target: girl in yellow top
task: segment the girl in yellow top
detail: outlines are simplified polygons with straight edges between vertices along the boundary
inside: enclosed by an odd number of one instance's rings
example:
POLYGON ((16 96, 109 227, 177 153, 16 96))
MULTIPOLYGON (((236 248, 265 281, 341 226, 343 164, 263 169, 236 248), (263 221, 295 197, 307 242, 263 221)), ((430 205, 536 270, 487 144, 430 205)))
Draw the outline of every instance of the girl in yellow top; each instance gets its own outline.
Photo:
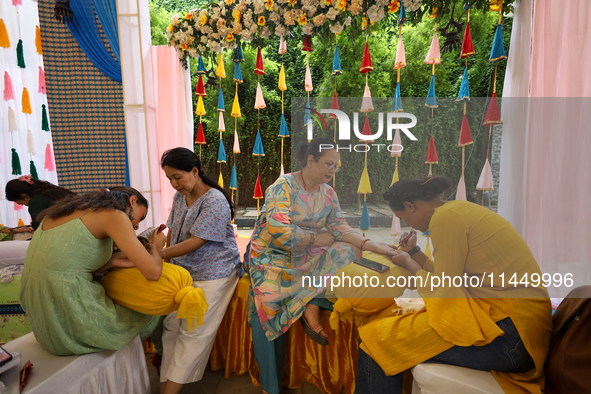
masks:
POLYGON ((356 392, 366 394, 386 392, 402 393, 402 372, 420 363, 427 362, 456 365, 479 370, 490 370, 506 393, 540 393, 543 386, 543 366, 549 347, 552 330, 550 301, 541 280, 536 287, 531 279, 541 276, 540 269, 527 245, 515 229, 502 217, 487 209, 466 201, 444 201, 440 196, 450 187, 450 181, 444 178, 433 177, 425 180, 405 179, 394 184, 384 195, 395 215, 413 228, 429 234, 433 243, 434 255, 432 262, 416 245, 416 233, 392 262, 407 268, 411 273, 424 281, 424 286, 417 288, 427 308, 417 312, 377 319, 359 328, 362 343, 359 352, 356 392), (445 277, 462 277, 461 283, 440 282, 445 277), (515 273, 517 280, 508 283, 515 273))

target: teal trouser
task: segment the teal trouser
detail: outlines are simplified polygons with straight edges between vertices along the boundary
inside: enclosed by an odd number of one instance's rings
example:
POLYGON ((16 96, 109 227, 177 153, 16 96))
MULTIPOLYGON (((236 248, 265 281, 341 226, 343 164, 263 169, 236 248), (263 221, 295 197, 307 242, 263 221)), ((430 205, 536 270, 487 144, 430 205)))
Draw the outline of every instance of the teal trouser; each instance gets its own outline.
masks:
MULTIPOLYGON (((280 336, 272 341, 268 341, 257 314, 255 310, 251 315, 251 320, 252 336, 255 353, 255 357, 259 368, 260 374, 259 378, 261 383, 262 389, 271 394, 279 394, 281 389, 281 385, 284 375, 284 360, 287 337, 285 334, 280 336)), ((315 298, 309 303, 317 305, 322 309, 333 310, 333 304, 328 300, 324 298, 315 298)))

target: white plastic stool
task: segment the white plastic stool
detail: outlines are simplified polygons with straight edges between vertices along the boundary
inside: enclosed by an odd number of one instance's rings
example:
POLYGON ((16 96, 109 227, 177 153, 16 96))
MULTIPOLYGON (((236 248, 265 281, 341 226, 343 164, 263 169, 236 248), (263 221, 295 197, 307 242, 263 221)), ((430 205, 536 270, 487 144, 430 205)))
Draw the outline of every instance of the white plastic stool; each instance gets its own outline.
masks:
POLYGON ((465 393, 474 394, 504 394, 504 392, 493 376, 491 372, 475 370, 461 367, 441 364, 423 363, 412 368, 413 382, 412 394, 461 394, 465 393))

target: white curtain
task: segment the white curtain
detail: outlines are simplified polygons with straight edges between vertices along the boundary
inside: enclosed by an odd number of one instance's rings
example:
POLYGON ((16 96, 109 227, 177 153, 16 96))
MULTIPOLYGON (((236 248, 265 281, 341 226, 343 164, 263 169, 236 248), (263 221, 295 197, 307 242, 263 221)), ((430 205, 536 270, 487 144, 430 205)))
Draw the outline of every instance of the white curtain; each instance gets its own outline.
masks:
MULTIPOLYGON (((20 217, 27 225, 31 220, 26 207, 19 211, 14 210, 14 204, 3 199, 6 182, 19 176, 12 174, 12 155, 11 148, 15 148, 19 156, 23 176, 29 174, 30 160, 34 161, 40 179, 57 185, 57 172, 44 170, 46 145, 50 144, 52 154, 53 148, 50 132, 42 131, 41 127, 42 115, 42 105, 47 105, 47 97, 39 92, 39 67, 43 67, 43 57, 37 54, 35 44, 36 28, 39 24, 37 2, 30 0, 23 0, 21 5, 13 6, 11 1, 0 1, 0 16, 5 23, 10 41, 10 48, 0 48, 0 190, 0 223, 9 226, 16 226, 20 217), (5 71, 10 75, 14 94, 14 100, 5 101, 3 96, 5 71), (26 114, 22 112, 22 97, 25 86, 29 94, 32 114, 26 114), (23 52, 26 68, 22 69, 17 64, 17 45, 20 38, 23 43, 23 52), (9 132, 9 122, 8 118, 9 106, 14 112, 16 120, 17 131, 9 132), (27 134, 29 129, 32 134, 33 143, 36 154, 28 153, 27 134)), ((49 118, 49 108, 47 112, 49 118)))

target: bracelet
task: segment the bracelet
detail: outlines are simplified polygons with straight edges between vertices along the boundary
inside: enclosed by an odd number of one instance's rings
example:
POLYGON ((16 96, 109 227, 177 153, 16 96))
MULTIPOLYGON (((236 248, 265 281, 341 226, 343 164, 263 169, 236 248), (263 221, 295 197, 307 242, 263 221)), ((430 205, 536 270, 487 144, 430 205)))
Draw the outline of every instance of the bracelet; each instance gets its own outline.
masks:
POLYGON ((93 277, 101 280, 102 281, 106 275, 110 270, 111 269, 108 269, 102 272, 98 272, 96 271, 92 272, 93 277))
POLYGON ((310 235, 311 238, 309 243, 306 248, 308 248, 312 246, 313 246, 313 245, 315 241, 315 236, 314 232, 311 232, 310 235))
POLYGON ((361 243, 360 247, 361 251, 363 251, 365 243, 370 241, 370 239, 366 239, 361 243))

